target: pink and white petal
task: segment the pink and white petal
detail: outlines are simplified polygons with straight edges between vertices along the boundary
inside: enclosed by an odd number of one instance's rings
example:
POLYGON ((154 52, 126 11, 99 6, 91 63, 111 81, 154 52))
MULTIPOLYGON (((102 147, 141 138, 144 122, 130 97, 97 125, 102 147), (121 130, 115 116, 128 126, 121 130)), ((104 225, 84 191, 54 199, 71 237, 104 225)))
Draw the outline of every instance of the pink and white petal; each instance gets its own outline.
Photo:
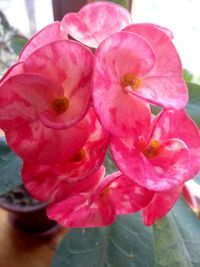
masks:
POLYGON ((129 26, 124 29, 125 31, 132 32, 138 34, 144 38, 151 46, 153 51, 155 55, 155 63, 153 68, 148 74, 142 81, 142 85, 136 93, 137 94, 142 97, 146 100, 154 104, 169 108, 179 109, 185 106, 187 102, 188 98, 187 86, 182 77, 182 66, 180 58, 177 52, 175 47, 172 42, 170 37, 163 30, 156 25, 148 23, 142 23, 140 24, 133 24, 129 26))
POLYGON ((103 2, 98 2, 100 3, 95 3, 86 5, 77 13, 70 13, 66 14, 64 18, 62 19, 61 24, 64 30, 69 33, 72 37, 86 45, 92 47, 96 48, 103 40, 112 34, 121 31, 125 27, 131 23, 131 17, 128 11, 120 6, 115 4, 103 2))
POLYGON ((97 227, 110 225, 114 221, 115 217, 115 210, 110 201, 106 198, 101 199, 97 199, 96 202, 89 206, 88 200, 89 196, 86 194, 78 194, 68 199, 58 203, 52 204, 47 208, 47 216, 51 219, 56 220, 60 224, 66 227, 97 227))
POLYGON ((164 192, 160 193, 155 193, 153 198, 151 202, 143 209, 143 221, 146 226, 150 226, 152 225, 159 219, 166 215, 172 208, 175 204, 179 197, 182 191, 183 187, 183 185, 180 185, 169 191, 164 192))
POLYGON ((133 74, 139 78, 144 76, 148 74, 154 66, 155 62, 155 57, 151 47, 143 38, 136 34, 123 31, 112 35, 102 42, 96 51, 95 55, 94 78, 94 90, 102 90, 99 87, 99 83, 101 80, 116 82, 120 85, 123 76, 130 73, 133 74))
POLYGON ((50 166, 52 165, 41 165, 32 163, 28 163, 25 161, 23 165, 22 172, 22 177, 25 187, 28 191, 31 196, 37 199, 42 202, 50 202, 54 201, 57 189, 59 186, 61 182, 60 181, 56 179, 55 174, 53 167, 50 166))
POLYGON ((23 62, 19 62, 17 63, 12 65, 2 77, 0 80, 0 86, 2 86, 2 84, 12 76, 14 76, 18 74, 23 73, 23 62))
POLYGON ((150 106, 136 96, 136 97, 123 92, 118 84, 110 82, 106 82, 102 80, 102 82, 99 82, 99 87, 94 89, 93 94, 94 107, 96 111, 103 126, 112 134, 116 136, 125 136, 132 135, 136 136, 140 135, 143 131, 147 130, 150 124, 151 117, 150 106))
MULTIPOLYGON (((82 191, 77 190, 74 195, 57 203, 57 202, 53 203, 48 207, 47 212, 48 217, 59 222, 61 224, 68 227, 92 227, 105 226, 111 224, 115 218, 115 209, 112 203, 109 198, 109 195, 99 195, 95 198, 91 198, 91 192, 85 193, 78 193, 82 191)), ((100 169, 91 176, 94 181, 94 176, 98 178, 98 183, 102 179, 105 172, 105 170, 102 166, 100 169)), ((76 185, 83 184, 83 181, 87 184, 87 180, 80 181, 76 185)), ((95 188, 93 186, 93 193, 95 188)), ((66 195, 65 191, 64 193, 65 197, 66 195)))
POLYGON ((55 94, 59 95, 63 93, 63 89, 61 85, 51 78, 40 75, 32 74, 19 74, 9 78, 9 79, 4 82, 0 89, 0 127, 5 131, 14 130, 22 126, 27 123, 28 124, 38 119, 38 114, 49 107, 52 98, 55 94))
POLYGON ((69 101, 69 107, 66 112, 59 115, 54 112, 50 109, 48 109, 41 114, 41 119, 46 126, 57 129, 58 128, 66 128, 71 126, 81 120, 86 113, 89 107, 91 98, 91 79, 93 63, 93 56, 90 50, 73 41, 67 40, 60 40, 48 44, 42 47, 30 55, 24 64, 24 70, 27 72, 44 74, 52 77, 62 84, 64 91, 64 95, 69 101))
POLYGON ((139 211, 140 210, 149 204, 154 194, 154 193, 138 185, 126 176, 122 174, 120 174, 112 183, 109 187, 109 194, 111 199, 114 204, 116 210, 116 214, 119 215, 127 214, 139 211))
POLYGON ((137 34, 144 38, 151 46, 153 51, 155 55, 155 63, 154 67, 148 75, 150 77, 158 76, 177 77, 182 77, 182 66, 180 58, 174 45, 171 40, 171 32, 168 30, 157 25, 150 23, 141 23, 139 24, 133 24, 125 28, 124 31, 132 32, 137 34))
POLYGON ((19 56, 19 60, 17 61, 25 61, 28 57, 31 54, 39 48, 53 41, 61 39, 67 39, 67 32, 65 35, 61 30, 60 23, 61 22, 57 21, 50 24, 41 30, 32 37, 24 47, 21 52, 19 56))
POLYGON ((184 108, 184 107, 187 103, 188 99, 188 90, 185 81, 181 78, 183 77, 179 77, 173 76, 175 77, 154 76, 156 77, 150 76, 146 76, 142 81, 140 88, 135 92, 129 90, 129 93, 132 94, 136 95, 149 102, 152 104, 158 105, 168 109, 173 109, 178 110, 184 108))
POLYGON ((152 134, 151 138, 154 139, 158 139, 162 141, 171 138, 177 138, 181 140, 187 145, 189 149, 194 148, 199 148, 200 146, 200 133, 198 128, 194 121, 190 118, 184 110, 168 110, 166 109, 159 113, 159 114, 154 120, 152 124, 152 134))
POLYGON ((95 114, 91 109, 89 115, 91 120, 90 123, 90 133, 88 139, 85 143, 81 150, 82 150, 84 154, 83 158, 73 161, 73 156, 56 165, 55 168, 58 174, 60 174, 60 180, 65 181, 69 183, 73 183, 84 178, 92 173, 99 168, 102 164, 104 160, 108 145, 109 139, 109 134, 102 127, 95 114))
MULTIPOLYGON (((141 35, 143 34, 137 31, 139 31, 143 32, 143 29, 140 28, 144 28, 143 27, 148 30, 149 29, 151 28, 149 27, 155 27, 159 30, 165 33, 165 35, 169 37, 172 41, 174 37, 174 36, 173 32, 167 28, 164 27, 153 23, 135 23, 131 25, 130 24, 130 32, 132 28, 131 28, 132 26, 136 26, 136 28, 135 32, 133 28, 133 32, 138 33, 140 35, 141 35)), ((126 27, 129 28, 129 26, 126 27)))
POLYGON ((178 140, 168 140, 164 145, 163 143, 161 147, 158 155, 151 159, 147 159, 141 152, 138 147, 134 147, 133 140, 124 139, 124 140, 115 137, 111 139, 110 149, 115 162, 119 169, 127 176, 141 186, 150 190, 157 191, 157 192, 169 190, 173 188, 187 180, 189 175, 191 171, 188 165, 189 156, 188 149, 182 141, 178 140))
POLYGON ((93 190, 98 184, 101 178, 104 176, 105 170, 103 167, 99 168, 96 172, 79 182, 74 183, 70 183, 64 182, 59 180, 58 174, 53 165, 42 165, 24 162, 22 170, 22 177, 26 188, 33 197, 40 200, 40 201, 44 201, 50 203, 55 202, 59 202, 75 195, 83 192, 87 192, 93 190))
POLYGON ((9 145, 13 150, 18 155, 28 162, 34 162, 40 164, 53 164, 62 161, 67 157, 74 155, 77 151, 81 149, 88 137, 90 128, 87 120, 83 119, 82 121, 75 126, 69 128, 65 130, 56 130, 49 128, 45 127, 41 122, 36 120, 31 122, 27 122, 17 128, 13 129, 9 129, 9 131, 5 132, 7 141, 9 145))

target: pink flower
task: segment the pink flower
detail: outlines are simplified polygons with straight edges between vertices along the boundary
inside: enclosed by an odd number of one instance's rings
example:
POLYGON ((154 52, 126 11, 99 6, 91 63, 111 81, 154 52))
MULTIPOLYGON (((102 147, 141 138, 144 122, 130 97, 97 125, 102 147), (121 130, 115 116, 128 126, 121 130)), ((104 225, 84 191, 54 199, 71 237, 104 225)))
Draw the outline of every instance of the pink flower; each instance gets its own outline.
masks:
POLYGON ((143 128, 149 118, 146 103, 147 102, 167 108, 180 109, 184 107, 188 99, 188 94, 186 85, 182 77, 182 68, 180 58, 170 38, 167 34, 156 25, 148 24, 133 24, 125 28, 123 32, 117 33, 109 37, 101 43, 96 52, 95 57, 93 92, 93 97, 94 105, 102 123, 113 135, 125 135, 129 132, 133 132, 143 128))
MULTIPOLYGON (((151 115, 149 106, 139 97, 128 93, 125 89, 133 77, 128 74, 133 73, 137 76, 145 76, 153 67, 155 59, 154 55, 150 46, 138 35, 126 32, 121 32, 115 34, 103 41, 97 50, 95 56, 93 95, 94 106, 104 127, 114 135, 121 135, 140 134, 142 130, 147 127, 150 122, 151 115)), ((140 81, 136 78, 133 82, 132 86, 136 89, 139 85, 140 81)))
POLYGON ((131 19, 130 15, 127 10, 118 5, 112 3, 100 2, 86 5, 77 13, 70 13, 66 14, 61 22, 62 28, 63 26, 64 31, 68 32, 72 37, 86 45, 92 47, 96 48, 103 40, 112 34, 121 31, 125 27, 131 23, 131 19))
POLYGON ((140 185, 150 190, 159 192, 162 191, 168 191, 183 183, 187 180, 192 178, 199 172, 199 161, 200 135, 198 129, 194 123, 186 114, 183 110, 178 111, 168 110, 164 110, 154 119, 148 131, 143 133, 139 138, 129 137, 131 138, 121 138, 113 137, 111 140, 111 152, 116 163, 120 170, 131 179, 140 185))
POLYGON ((135 92, 129 88, 128 91, 141 97, 153 104, 168 108, 179 109, 184 107, 188 99, 187 87, 182 77, 182 68, 181 61, 176 49, 171 40, 172 36, 171 32, 166 29, 153 24, 147 23, 142 23, 140 24, 133 24, 125 28, 124 31, 135 33, 139 35, 145 39, 152 48, 155 56, 155 63, 153 67, 150 71, 145 77, 141 77, 141 84, 135 92))
POLYGON ((76 42, 67 40, 60 40, 48 44, 38 49, 29 56, 24 63, 19 63, 12 68, 5 76, 1 84, 0 91, 0 126, 5 132, 8 143, 15 152, 27 161, 34 161, 38 163, 48 164, 58 162, 67 157, 71 156, 84 145, 89 131, 87 118, 83 119, 90 106, 91 80, 93 57, 89 50, 76 42), (65 131, 66 128, 70 128, 65 131))
MULTIPOLYGON (((48 127, 58 129, 63 129, 72 126, 76 123, 81 120, 88 110, 90 105, 91 89, 91 79, 93 63, 93 56, 89 49, 76 42, 68 40, 62 40, 58 41, 52 42, 38 49, 29 56, 24 63, 24 72, 38 74, 51 77, 59 83, 62 88, 59 92, 55 92, 51 99, 48 107, 42 111, 39 115, 40 120, 48 127)), ((52 87, 50 91, 54 91, 52 87)))
POLYGON ((153 197, 147 206, 142 210, 143 220, 143 221, 146 226, 150 226, 154 224, 156 221, 156 220, 160 219, 166 215, 172 208, 175 204, 179 197, 182 191, 183 187, 182 183, 181 185, 178 186, 174 188, 169 191, 154 193, 154 195, 153 197))
POLYGON ((17 61, 23 61, 27 59, 29 55, 35 51, 39 48, 51 42, 62 39, 68 39, 67 34, 67 33, 62 30, 59 20, 48 25, 44 28, 35 34, 27 43, 23 48, 19 56, 19 60, 17 61))
POLYGON ((117 172, 110 175, 105 177, 106 178, 101 177, 102 180, 99 185, 96 189, 90 192, 86 193, 80 193, 73 196, 57 203, 52 203, 48 208, 47 213, 50 218, 56 220, 61 224, 68 227, 94 227, 110 225, 114 221, 117 214, 126 214, 135 212, 141 209, 147 205, 151 200, 153 196, 153 193, 139 186, 119 172, 117 172))
POLYGON ((63 191, 62 186, 69 189, 73 186, 73 191, 67 194, 73 194, 75 186, 79 187, 79 181, 84 180, 85 185, 87 182, 87 177, 91 175, 95 171, 102 165, 108 145, 109 137, 108 133, 104 130, 96 117, 96 116, 92 109, 89 114, 90 120, 89 125, 90 131, 87 139, 85 143, 80 150, 76 151, 75 155, 63 157, 61 161, 55 164, 48 165, 36 164, 33 162, 25 162, 22 171, 22 177, 26 187, 33 196, 41 200, 41 199, 49 202, 51 198, 56 195, 51 193, 56 191, 56 194, 59 194, 59 190, 63 191), (44 190, 46 193, 44 196, 44 190))

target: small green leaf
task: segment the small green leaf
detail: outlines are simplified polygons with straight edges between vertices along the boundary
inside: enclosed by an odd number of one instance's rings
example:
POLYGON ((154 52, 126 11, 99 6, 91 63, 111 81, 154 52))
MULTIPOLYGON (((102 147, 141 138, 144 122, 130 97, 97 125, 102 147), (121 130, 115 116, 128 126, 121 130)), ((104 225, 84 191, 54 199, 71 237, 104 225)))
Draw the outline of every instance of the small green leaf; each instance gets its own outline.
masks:
POLYGON ((183 69, 183 77, 186 82, 192 82, 193 78, 193 74, 188 70, 187 69, 183 69))
POLYGON ((200 174, 199 172, 197 176, 195 176, 194 181, 199 184, 200 184, 200 174))
POLYGON ((64 238, 57 249, 52 263, 52 267, 126 267, 153 267, 154 263, 154 257, 152 233, 152 228, 143 226, 141 219, 140 214, 136 214, 133 216, 120 216, 114 224, 109 227, 82 229, 73 229, 64 238))
POLYGON ((118 171, 118 170, 113 160, 109 149, 108 148, 107 152, 104 162, 103 166, 104 165, 106 169, 106 174, 108 175, 116 171, 118 171))
POLYGON ((18 55, 19 55, 22 49, 27 42, 28 41, 25 37, 18 35, 14 35, 11 40, 11 41, 10 45, 14 52, 18 55))
POLYGON ((162 109, 162 108, 155 105, 150 105, 151 109, 151 112, 155 115, 157 115, 162 109))
POLYGON ((22 184, 21 177, 21 172, 22 160, 13 153, 7 145, 4 138, 0 138, 0 195, 2 195, 8 192, 17 186, 21 184, 22 184))
POLYGON ((113 2, 122 6, 128 9, 129 7, 129 2, 131 1, 127 0, 111 0, 111 2, 113 2))
POLYGON ((186 107, 186 110, 191 117, 197 124, 200 128, 200 85, 192 83, 187 83, 189 92, 189 101, 186 107))
POLYGON ((200 222, 191 210, 181 198, 176 205, 170 213, 164 218, 160 220, 154 225, 155 251, 155 267, 200 267, 200 222))

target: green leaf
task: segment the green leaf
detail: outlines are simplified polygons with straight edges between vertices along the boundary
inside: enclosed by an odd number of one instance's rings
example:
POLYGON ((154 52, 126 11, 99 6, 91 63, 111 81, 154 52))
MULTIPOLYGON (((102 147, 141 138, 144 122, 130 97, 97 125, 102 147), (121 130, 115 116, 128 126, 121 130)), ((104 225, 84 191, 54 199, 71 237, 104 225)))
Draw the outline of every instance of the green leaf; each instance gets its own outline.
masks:
POLYGON ((200 222, 197 218, 192 211, 182 199, 180 199, 172 211, 164 218, 160 220, 154 225, 155 249, 155 267, 200 267, 200 222))
POLYGON ((19 35, 14 35, 11 40, 11 41, 10 45, 14 52, 18 55, 19 55, 22 49, 27 42, 28 41, 27 38, 24 37, 19 35))
POLYGON ((192 82, 193 78, 193 74, 188 70, 187 69, 183 69, 183 77, 186 82, 192 82))
POLYGON ((72 229, 64 238, 57 249, 52 263, 52 267, 152 267, 154 262, 154 257, 152 233, 152 228, 143 226, 143 224, 139 213, 134 215, 124 216, 119 216, 117 220, 111 227, 80 229, 72 229))
POLYGON ((155 115, 156 115, 164 108, 159 107, 155 105, 150 105, 151 109, 151 112, 155 115))
POLYGON ((197 173, 199 174, 195 176, 194 181, 199 184, 200 184, 200 173, 197 173))
POLYGON ((8 192, 13 189, 17 186, 21 184, 22 184, 21 177, 21 172, 22 160, 13 153, 7 145, 4 138, 0 138, 0 195, 2 195, 8 192))
POLYGON ((129 2, 131 1, 127 0, 113 0, 109 1, 120 5, 128 9, 129 7, 129 2))
POLYGON ((116 171, 118 171, 118 170, 113 160, 109 149, 108 148, 107 152, 103 165, 105 166, 106 170, 106 174, 108 175, 116 171))
POLYGON ((188 113, 197 124, 200 128, 200 85, 199 85, 192 83, 187 83, 189 92, 189 101, 186 107, 186 110, 188 113))

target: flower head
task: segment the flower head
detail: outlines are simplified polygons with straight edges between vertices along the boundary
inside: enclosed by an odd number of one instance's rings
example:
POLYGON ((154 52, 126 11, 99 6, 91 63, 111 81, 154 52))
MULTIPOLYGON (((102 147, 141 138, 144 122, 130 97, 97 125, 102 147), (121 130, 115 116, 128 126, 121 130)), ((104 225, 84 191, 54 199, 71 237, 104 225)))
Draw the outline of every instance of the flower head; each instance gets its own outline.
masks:
POLYGON ((157 191, 157 192, 170 190, 183 183, 187 180, 192 178, 199 172, 199 158, 200 136, 199 131, 194 123, 186 114, 184 110, 179 111, 169 110, 164 110, 154 119, 148 131, 144 131, 140 137, 136 138, 134 136, 129 138, 124 138, 112 137, 110 146, 112 154, 119 169, 126 175, 140 185, 150 190, 157 191))

